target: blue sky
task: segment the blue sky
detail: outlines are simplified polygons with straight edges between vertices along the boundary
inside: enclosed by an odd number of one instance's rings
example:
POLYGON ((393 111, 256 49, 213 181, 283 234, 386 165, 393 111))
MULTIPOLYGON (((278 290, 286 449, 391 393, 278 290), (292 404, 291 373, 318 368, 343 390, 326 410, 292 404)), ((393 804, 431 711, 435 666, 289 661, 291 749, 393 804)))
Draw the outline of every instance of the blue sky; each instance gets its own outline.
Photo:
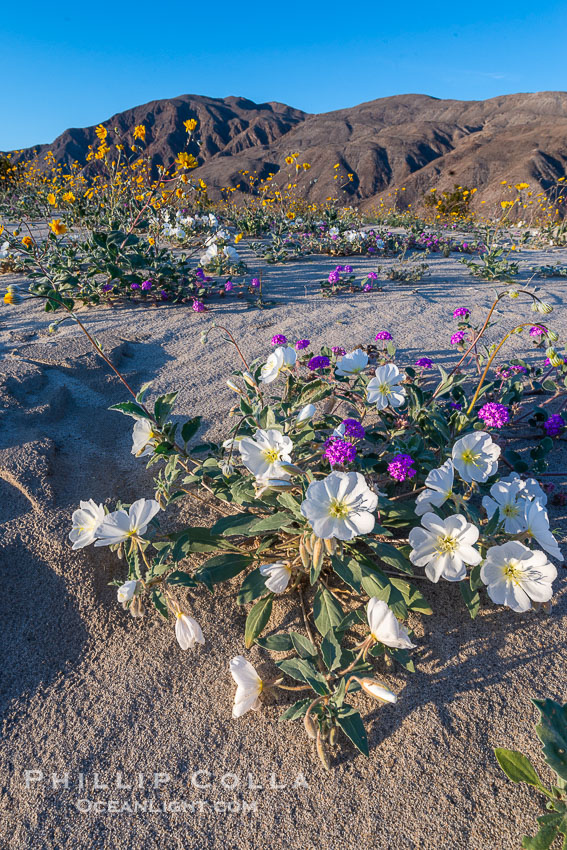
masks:
POLYGON ((279 100, 312 113, 327 111, 394 94, 417 92, 443 98, 482 99, 521 91, 566 90, 565 35, 567 31, 567 4, 563 2, 530 3, 525 0, 479 0, 473 4, 398 2, 320 2, 271 4, 249 0, 243 3, 139 2, 49 3, 33 1, 24 4, 6 3, 0 14, 0 151, 51 141, 65 129, 95 124, 122 110, 155 99, 187 93, 215 96, 241 95, 257 101, 279 100))

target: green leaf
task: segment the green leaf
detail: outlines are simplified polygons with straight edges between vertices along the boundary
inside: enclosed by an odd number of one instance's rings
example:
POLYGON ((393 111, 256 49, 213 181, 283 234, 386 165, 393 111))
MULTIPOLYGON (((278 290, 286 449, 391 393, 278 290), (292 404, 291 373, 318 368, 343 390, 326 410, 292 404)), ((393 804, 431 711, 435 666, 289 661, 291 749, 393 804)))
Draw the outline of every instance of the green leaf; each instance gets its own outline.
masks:
POLYGON ((433 612, 428 602, 419 589, 414 585, 404 580, 395 578, 390 578, 391 584, 401 592, 408 610, 414 611, 426 615, 432 615, 433 612))
POLYGON ((549 850, 558 834, 558 823, 553 823, 551 824, 543 825, 534 837, 524 836, 522 843, 522 847, 525 850, 549 850))
POLYGON ((475 619, 480 608, 480 595, 477 590, 472 590, 469 583, 466 581, 459 581, 459 588, 468 611, 470 615, 471 619, 475 619))
POLYGON ((240 605, 251 602, 266 592, 265 578, 261 575, 259 567, 249 573, 244 579, 237 597, 237 603, 240 605))
POLYGON ((366 732, 360 714, 354 710, 351 706, 345 703, 338 709, 337 716, 337 721, 343 731, 360 752, 367 757, 369 756, 368 742, 366 732))
POLYGON ((164 596, 160 589, 156 588, 157 589, 152 590, 151 596, 153 604, 161 615, 163 617, 168 620, 169 614, 166 601, 164 596))
POLYGON ((315 624, 321 635, 325 635, 332 627, 337 626, 341 623, 344 617, 344 613, 340 605, 326 588, 319 587, 315 595, 313 605, 313 612, 315 624))
POLYGON ((536 732, 543 745, 544 756, 547 763, 563 780, 567 780, 567 705, 562 705, 551 699, 533 701, 540 713, 540 722, 536 727, 536 732))
POLYGON ((337 638, 334 630, 330 629, 323 638, 321 646, 321 650, 325 664, 328 670, 332 671, 341 666, 342 651, 341 646, 337 638))
POLYGON ((250 555, 234 554, 222 554, 214 557, 205 562, 194 574, 194 578, 203 583, 212 590, 214 585, 234 577, 251 565, 253 559, 250 555))
POLYGON ((326 696, 329 692, 327 684, 324 677, 309 660, 298 658, 291 658, 276 662, 276 664, 280 670, 296 680, 305 682, 311 686, 315 692, 322 696, 326 696))
POLYGON ((271 531, 287 525, 294 519, 287 511, 285 512, 278 512, 274 514, 257 520, 251 527, 250 531, 254 534, 267 531, 271 531))
POLYGON ((503 748, 495 748, 494 751, 497 761, 502 769, 513 782, 524 782, 540 789, 544 787, 530 761, 520 752, 503 748))
POLYGON ((180 570, 176 570, 170 574, 167 578, 167 583, 172 585, 176 585, 190 587, 197 587, 197 583, 189 573, 180 570))
POLYGON ((223 548, 231 548, 231 545, 221 537, 211 534, 210 528, 202 527, 188 527, 184 531, 168 536, 174 543, 172 554, 172 559, 177 562, 190 553, 203 552, 213 552, 223 548))
POLYGON ((135 419, 143 419, 152 421, 151 415, 147 412, 137 403, 127 401, 129 402, 123 402, 110 406, 108 410, 116 410, 135 419))
POLYGON ((211 528, 211 533, 216 535, 229 536, 249 536, 251 528, 258 519, 255 514, 247 513, 241 513, 230 516, 223 517, 216 521, 211 528))
POLYGON ((366 539, 364 541, 381 560, 387 564, 409 575, 413 575, 413 567, 406 557, 394 546, 386 542, 366 539))
POLYGON ((279 652, 285 652, 290 651, 293 647, 292 641, 290 637, 287 633, 282 634, 276 634, 268 636, 264 638, 256 638, 256 644, 268 651, 279 652))
POLYGON ((270 594, 264 598, 259 600, 251 609, 247 617, 245 625, 245 647, 249 649, 268 623, 272 610, 273 598, 273 594, 270 594))
POLYGON ((290 631, 289 634, 294 648, 301 658, 307 659, 317 657, 317 649, 308 638, 296 632, 290 631))
POLYGON ((361 607, 350 612, 343 619, 337 628, 338 631, 345 631, 353 625, 360 623, 367 623, 366 609, 365 607, 361 607))
POLYGON ((181 429, 181 436, 184 443, 188 443, 197 432, 200 426, 201 422, 201 416, 197 416, 189 420, 184 423, 181 429))
POLYGON ((166 419, 172 410, 179 392, 174 391, 160 396, 156 400, 154 406, 154 415, 158 423, 162 424, 166 419))
POLYGON ((357 592, 360 593, 361 589, 361 583, 362 577, 360 565, 355 559, 351 559, 347 562, 335 556, 331 556, 331 564, 334 571, 342 580, 357 592))
POLYGON ((312 701, 311 696, 298 701, 288 708, 280 715, 279 720, 280 722, 286 720, 294 720, 304 716, 306 713, 309 705, 312 701))
POLYGON ((304 520, 300 510, 300 504, 290 492, 280 493, 277 499, 278 503, 283 507, 289 510, 294 516, 296 518, 302 521, 304 520))

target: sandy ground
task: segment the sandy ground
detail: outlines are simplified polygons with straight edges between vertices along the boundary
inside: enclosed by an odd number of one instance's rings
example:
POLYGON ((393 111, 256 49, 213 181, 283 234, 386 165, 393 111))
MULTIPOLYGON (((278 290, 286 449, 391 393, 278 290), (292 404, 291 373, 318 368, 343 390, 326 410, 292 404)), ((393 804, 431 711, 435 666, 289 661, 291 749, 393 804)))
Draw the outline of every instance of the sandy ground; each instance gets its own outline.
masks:
MULTIPOLYGON (((515 747, 529 754, 547 778, 532 726, 538 714, 529 700, 548 696, 566 702, 566 584, 560 571, 553 615, 545 617, 486 607, 475 622, 469 621, 453 585, 426 586, 435 616, 415 620, 417 673, 387 677, 400 699, 396 706, 379 707, 361 695, 355 698, 369 732, 371 755, 368 761, 345 745, 331 774, 325 774, 299 724, 277 724, 285 699, 237 722, 230 719, 233 688, 227 661, 241 651, 244 615, 225 586, 213 596, 200 595, 194 610, 206 636, 206 645, 190 654, 180 652, 170 628, 153 615, 136 622, 122 611, 108 582, 120 573, 118 561, 104 549, 69 550, 70 515, 80 498, 111 501, 151 495, 151 475, 130 454, 131 420, 106 408, 125 397, 124 390, 71 324, 53 338, 45 333, 50 318, 30 300, 0 313, 0 559, 2 567, 2 681, 0 692, 4 721, 1 848, 144 848, 292 848, 332 850, 369 846, 386 850, 515 850, 543 808, 535 791, 509 783, 494 760, 493 746, 515 747), (145 801, 156 810, 132 814, 107 810, 145 801), (194 811, 162 811, 176 804, 194 803, 194 811), (69 787, 53 787, 52 773, 61 781, 67 772, 69 787), (26 788, 25 770, 35 780, 26 788)), ((216 337, 203 347, 199 332, 214 320, 231 328, 250 358, 266 354, 272 333, 348 346, 371 341, 378 330, 391 330, 406 365, 423 353, 446 364, 453 307, 467 305, 479 316, 492 300, 493 286, 470 279, 454 259, 429 259, 434 275, 413 286, 385 283, 385 292, 324 300, 315 286, 341 259, 316 258, 265 270, 266 295, 278 304, 266 311, 247 310, 242 303, 223 302, 210 313, 197 316, 185 307, 136 307, 82 311, 82 317, 134 386, 153 379, 155 392, 180 389, 178 413, 204 416, 203 436, 221 437, 233 396, 224 384, 236 360, 216 337)), ((565 281, 542 282, 548 298, 557 308, 551 325, 566 337, 565 281)), ((522 255, 523 265, 567 260, 567 251, 522 255)), ((275 614, 293 628, 303 626, 280 600, 275 614)), ((504 316, 525 316, 517 302, 505 301, 504 316)), ((270 664, 267 654, 256 648, 246 654, 252 662, 270 664)), ((373 261, 352 259, 356 271, 375 269, 373 261)), ((553 514, 565 540, 564 507, 553 514)), ((191 516, 198 525, 212 521, 213 513, 191 516)), ((557 453, 557 470, 565 469, 566 452, 557 453)))

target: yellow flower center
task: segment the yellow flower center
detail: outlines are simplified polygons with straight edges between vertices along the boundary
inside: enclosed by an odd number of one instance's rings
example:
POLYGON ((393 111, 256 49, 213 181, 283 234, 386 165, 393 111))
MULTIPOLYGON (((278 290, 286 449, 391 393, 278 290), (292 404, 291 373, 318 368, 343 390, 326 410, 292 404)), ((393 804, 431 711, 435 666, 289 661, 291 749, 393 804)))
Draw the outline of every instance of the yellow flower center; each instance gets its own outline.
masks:
POLYGON ((517 563, 513 561, 508 561, 505 565, 503 573, 507 580, 511 581, 516 584, 520 583, 520 578, 523 572, 517 568, 517 563))
POLYGON ((471 449, 465 449, 462 454, 462 460, 467 464, 478 465, 477 462, 481 454, 473 452, 471 449))
POLYGON ((455 538, 450 535, 443 536, 439 536, 437 539, 437 553, 442 555, 447 554, 453 554, 457 550, 458 546, 458 542, 455 538))
POLYGON ((343 519, 347 517, 349 513, 349 506, 345 502, 341 502, 336 499, 332 499, 330 503, 328 512, 330 516, 336 518, 343 519))
POLYGON ((516 517, 519 513, 519 509, 517 505, 511 504, 506 504, 503 508, 503 514, 507 517, 516 517))
POLYGON ((378 389, 380 393, 384 395, 388 395, 392 393, 391 386, 387 383, 383 383, 381 384, 380 384, 378 389))
POLYGON ((273 463, 279 460, 279 453, 277 449, 271 449, 264 451, 263 456, 265 460, 269 463, 273 463))

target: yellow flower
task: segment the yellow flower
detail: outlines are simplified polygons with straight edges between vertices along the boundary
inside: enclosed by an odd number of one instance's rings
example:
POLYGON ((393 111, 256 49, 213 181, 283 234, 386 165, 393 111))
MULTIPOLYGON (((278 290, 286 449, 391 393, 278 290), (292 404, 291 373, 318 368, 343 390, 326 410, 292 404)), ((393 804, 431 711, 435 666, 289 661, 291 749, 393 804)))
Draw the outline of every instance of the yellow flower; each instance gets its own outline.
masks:
POLYGON ((102 124, 99 124, 95 129, 95 133, 99 140, 103 143, 107 136, 107 131, 102 124))
POLYGON ((52 232, 56 235, 62 235, 67 232, 67 228, 65 224, 59 219, 54 219, 50 222, 49 226, 52 232))
POLYGON ((202 190, 206 190, 207 188, 207 184, 201 178, 199 181, 199 186, 202 190))
POLYGON ((63 194, 63 200, 69 203, 73 203, 76 199, 74 195, 71 191, 69 191, 63 194))
POLYGON ((312 166, 308 163, 306 162, 302 164, 302 167, 304 171, 309 170, 311 167, 312 166))
POLYGON ((47 201, 49 205, 55 206, 56 204, 56 198, 55 194, 51 193, 50 192, 47 196, 47 201))
POLYGON ((145 126, 143 125, 137 125, 134 129, 134 139, 138 139, 145 140, 146 130, 145 126))
POLYGON ((182 152, 177 155, 177 157, 175 161, 178 167, 183 168, 194 168, 198 165, 197 161, 194 156, 185 152, 182 152))
POLYGON ((189 119, 184 122, 184 126, 187 132, 188 133, 192 132, 196 127, 198 122, 194 119, 189 119))
POLYGON ((292 156, 287 156, 285 159, 286 164, 290 165, 293 164, 294 160, 292 156))
POLYGON ((155 245, 155 239, 152 237, 150 237, 148 241, 151 246, 155 245))
POLYGON ((519 191, 528 188, 529 184, 528 184, 524 182, 516 184, 515 183, 515 188, 519 191))
POLYGON ((291 211, 286 214, 287 219, 292 220, 295 218, 295 214, 291 211))
POLYGON ((32 238, 30 236, 26 236, 21 239, 22 243, 25 247, 29 249, 32 246, 33 242, 32 238))
POLYGON ((240 233, 236 235, 234 240, 235 244, 238 244, 241 240, 243 237, 243 233, 240 233))

